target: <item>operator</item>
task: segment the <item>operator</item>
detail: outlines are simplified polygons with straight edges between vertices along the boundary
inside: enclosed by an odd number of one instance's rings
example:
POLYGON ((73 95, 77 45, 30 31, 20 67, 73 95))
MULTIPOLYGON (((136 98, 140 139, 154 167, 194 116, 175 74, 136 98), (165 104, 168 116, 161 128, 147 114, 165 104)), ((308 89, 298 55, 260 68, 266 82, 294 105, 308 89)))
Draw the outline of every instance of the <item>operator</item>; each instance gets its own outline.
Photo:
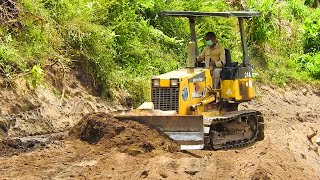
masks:
POLYGON ((205 36, 206 44, 207 47, 205 47, 201 54, 197 57, 197 62, 201 62, 203 61, 205 62, 205 66, 211 70, 213 77, 213 83, 214 89, 218 89, 219 85, 220 77, 220 73, 222 69, 222 68, 226 63, 225 55, 225 51, 223 47, 219 44, 215 34, 214 32, 207 32, 205 36))

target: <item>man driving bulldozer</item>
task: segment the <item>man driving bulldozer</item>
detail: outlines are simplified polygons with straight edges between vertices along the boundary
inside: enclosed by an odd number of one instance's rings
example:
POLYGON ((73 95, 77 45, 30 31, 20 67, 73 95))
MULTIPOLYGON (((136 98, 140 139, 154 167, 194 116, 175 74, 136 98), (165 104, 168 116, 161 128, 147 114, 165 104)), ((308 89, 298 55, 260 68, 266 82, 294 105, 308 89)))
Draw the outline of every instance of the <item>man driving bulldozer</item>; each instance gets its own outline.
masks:
POLYGON ((213 77, 213 83, 214 89, 218 89, 219 83, 220 73, 222 69, 222 68, 226 63, 225 55, 225 51, 223 47, 219 44, 215 34, 214 32, 207 32, 205 36, 206 44, 207 47, 205 47, 201 54, 197 57, 197 61, 200 62, 204 61, 205 63, 206 68, 212 69, 211 70, 213 77))

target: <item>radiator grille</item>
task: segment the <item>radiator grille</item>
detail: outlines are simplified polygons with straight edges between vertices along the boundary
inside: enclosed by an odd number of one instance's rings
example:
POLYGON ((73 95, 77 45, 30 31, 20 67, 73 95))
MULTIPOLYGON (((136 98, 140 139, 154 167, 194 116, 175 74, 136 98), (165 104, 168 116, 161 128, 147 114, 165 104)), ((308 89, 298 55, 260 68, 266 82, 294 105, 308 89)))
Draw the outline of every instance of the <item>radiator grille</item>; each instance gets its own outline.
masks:
POLYGON ((154 103, 155 109, 158 109, 166 111, 167 110, 174 110, 178 111, 179 97, 179 88, 157 88, 153 87, 152 90, 152 102, 154 103))

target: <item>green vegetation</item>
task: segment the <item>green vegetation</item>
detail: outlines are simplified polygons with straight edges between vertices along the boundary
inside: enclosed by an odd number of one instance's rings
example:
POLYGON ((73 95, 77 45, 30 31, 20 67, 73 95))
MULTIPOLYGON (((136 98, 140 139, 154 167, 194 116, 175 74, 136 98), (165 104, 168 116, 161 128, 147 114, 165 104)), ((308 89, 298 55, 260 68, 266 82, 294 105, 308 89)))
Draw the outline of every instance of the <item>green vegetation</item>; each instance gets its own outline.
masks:
MULTIPOLYGON (((246 9, 260 11, 262 16, 248 21, 247 26, 248 37, 251 59, 257 73, 256 80, 283 85, 293 80, 313 82, 320 79, 320 9, 316 8, 313 1, 292 0, 288 1, 261 0, 255 1, 249 0, 242 4, 238 1, 177 0, 38 0, 19 0, 15 6, 15 14, 4 19, 5 23, 0 24, 0 72, 6 76, 13 74, 27 74, 33 86, 42 81, 44 74, 43 70, 46 64, 59 60, 66 65, 75 64, 92 76, 103 89, 102 96, 112 100, 115 91, 130 93, 136 105, 148 98, 149 80, 151 76, 173 70, 184 66, 187 54, 186 48, 189 37, 188 20, 161 16, 160 12, 164 10, 226 11, 242 10, 246 9)), ((208 31, 215 31, 222 45, 230 49, 234 60, 241 61, 242 56, 241 51, 237 20, 232 18, 202 18, 198 20, 197 28, 200 50, 204 47, 202 37, 208 31)), ((7 14, 13 12, 5 11, 0 13, 7 14)))

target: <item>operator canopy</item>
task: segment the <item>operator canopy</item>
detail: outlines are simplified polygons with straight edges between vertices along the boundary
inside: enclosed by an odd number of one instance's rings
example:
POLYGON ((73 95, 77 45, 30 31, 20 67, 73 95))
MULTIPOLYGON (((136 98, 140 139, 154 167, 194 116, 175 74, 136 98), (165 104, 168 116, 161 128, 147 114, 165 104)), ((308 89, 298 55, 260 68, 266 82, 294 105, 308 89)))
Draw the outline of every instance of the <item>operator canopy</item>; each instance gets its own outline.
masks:
POLYGON ((254 11, 244 11, 224 12, 209 12, 189 11, 164 11, 160 14, 166 16, 181 17, 185 17, 189 19, 190 29, 191 42, 195 42, 195 46, 194 50, 196 55, 200 54, 199 53, 198 51, 197 42, 195 28, 195 22, 197 17, 234 17, 238 18, 241 40, 242 49, 243 53, 243 66, 248 66, 249 64, 249 60, 247 46, 246 39, 245 41, 244 19, 254 17, 260 16, 260 12, 254 11))
POLYGON ((260 12, 252 11, 243 11, 225 12, 207 12, 189 11, 164 11, 160 14, 167 16, 171 16, 186 17, 202 17, 209 16, 214 17, 212 16, 223 17, 238 17, 247 18, 260 16, 260 12))

